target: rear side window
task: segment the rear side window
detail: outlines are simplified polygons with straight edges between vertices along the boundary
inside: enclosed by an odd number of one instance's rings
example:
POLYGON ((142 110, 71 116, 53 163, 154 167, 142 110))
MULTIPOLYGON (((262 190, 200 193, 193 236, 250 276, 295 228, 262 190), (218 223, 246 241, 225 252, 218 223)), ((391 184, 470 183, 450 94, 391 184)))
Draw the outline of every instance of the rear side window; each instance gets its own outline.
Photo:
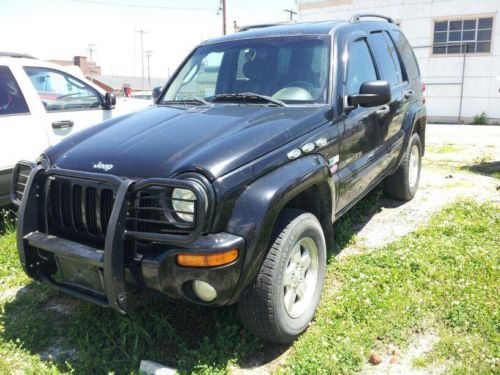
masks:
POLYGON ((377 76, 373 61, 373 59, 365 39, 361 39, 355 42, 354 42, 349 51, 349 58, 347 80, 347 87, 348 95, 353 95, 359 93, 360 87, 364 82, 377 80, 377 76))
POLYGON ((397 48, 400 54, 404 64, 406 72, 410 80, 418 80, 420 76, 420 73, 418 65, 412 49, 410 45, 404 35, 399 31, 393 31, 392 36, 395 42, 397 48))
POLYGON ((25 114, 29 114, 29 109, 20 89, 10 69, 6 66, 0 66, 0 116, 4 115, 25 114))
POLYGON ((379 64, 380 71, 382 76, 381 78, 389 82, 391 86, 396 86, 402 82, 402 72, 398 56, 393 43, 388 37, 385 32, 377 32, 372 34, 370 40, 379 64))

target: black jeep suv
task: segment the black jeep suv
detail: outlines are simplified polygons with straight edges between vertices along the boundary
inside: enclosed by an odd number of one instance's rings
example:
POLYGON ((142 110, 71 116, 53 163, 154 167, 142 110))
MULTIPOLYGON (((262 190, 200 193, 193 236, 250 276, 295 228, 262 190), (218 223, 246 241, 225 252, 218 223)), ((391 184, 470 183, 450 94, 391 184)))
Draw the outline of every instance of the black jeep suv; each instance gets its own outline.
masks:
POLYGON ((290 342, 305 330, 313 316, 321 295, 328 249, 333 245, 332 223, 379 183, 384 182, 388 196, 404 200, 412 199, 417 188, 424 145, 426 117, 419 70, 411 48, 398 27, 389 19, 370 21, 357 14, 351 20, 247 27, 240 32, 202 43, 184 61, 162 91, 157 91, 156 104, 148 109, 111 120, 81 132, 48 149, 35 164, 20 162, 14 170, 12 200, 20 206, 17 241, 21 263, 28 275, 66 293, 125 313, 154 290, 199 304, 219 306, 238 303, 242 321, 250 331, 272 342, 290 342))

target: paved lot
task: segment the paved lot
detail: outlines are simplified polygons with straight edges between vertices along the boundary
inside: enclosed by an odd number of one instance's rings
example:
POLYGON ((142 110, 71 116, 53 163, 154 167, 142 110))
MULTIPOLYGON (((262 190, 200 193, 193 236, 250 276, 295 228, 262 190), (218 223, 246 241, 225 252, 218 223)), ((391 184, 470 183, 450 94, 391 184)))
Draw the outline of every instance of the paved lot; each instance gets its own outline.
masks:
POLYGON ((427 138, 426 142, 433 145, 440 144, 448 144, 468 146, 480 146, 484 147, 494 145, 498 148, 500 147, 500 126, 472 125, 453 125, 429 124, 427 127, 427 138))

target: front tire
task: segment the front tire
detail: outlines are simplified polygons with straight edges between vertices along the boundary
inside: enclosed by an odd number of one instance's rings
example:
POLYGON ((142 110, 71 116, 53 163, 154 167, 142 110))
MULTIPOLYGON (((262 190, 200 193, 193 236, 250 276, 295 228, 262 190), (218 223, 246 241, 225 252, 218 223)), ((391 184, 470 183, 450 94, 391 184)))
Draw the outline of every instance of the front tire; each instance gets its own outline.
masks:
POLYGON ((292 341, 305 331, 313 317, 320 298, 324 277, 326 261, 326 246, 322 228, 318 220, 313 214, 293 209, 285 209, 278 220, 275 229, 274 239, 254 283, 246 291, 242 296, 238 305, 239 314, 243 323, 249 331, 269 341, 279 343, 288 343, 292 341))
POLYGON ((422 153, 422 147, 419 135, 414 133, 410 139, 407 150, 406 150, 400 165, 394 174, 391 175, 386 178, 384 187, 387 196, 396 199, 406 201, 412 200, 417 191, 420 178, 422 153))

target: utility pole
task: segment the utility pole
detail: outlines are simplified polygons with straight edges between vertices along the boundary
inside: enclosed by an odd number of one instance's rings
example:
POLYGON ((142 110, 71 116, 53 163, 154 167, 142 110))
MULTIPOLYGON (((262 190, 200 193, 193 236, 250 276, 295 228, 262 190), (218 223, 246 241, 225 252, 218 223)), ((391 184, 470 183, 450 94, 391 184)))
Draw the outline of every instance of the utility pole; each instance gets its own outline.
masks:
POLYGON ((142 88, 144 91, 145 87, 145 79, 144 60, 144 52, 143 35, 148 32, 142 29, 140 30, 136 30, 137 33, 140 33, 141 37, 141 55, 142 73, 142 88))
POLYGON ((226 0, 220 0, 219 8, 217 14, 221 14, 222 12, 223 24, 223 35, 226 35, 226 18, 227 14, 226 10, 226 0))
POLYGON ((150 67, 150 59, 152 55, 152 51, 151 50, 147 50, 149 51, 146 51, 147 61, 147 66, 148 84, 148 89, 151 89, 151 84, 150 67))
POLYGON ((292 9, 285 9, 284 12, 289 13, 290 17, 290 22, 294 21, 293 20, 293 16, 298 14, 297 13, 297 12, 292 9))
POLYGON ((88 44, 89 49, 88 47, 87 51, 89 51, 89 65, 88 65, 90 68, 90 80, 92 83, 93 75, 93 68, 92 64, 93 60, 93 52, 98 50, 95 49, 95 44, 88 44))

